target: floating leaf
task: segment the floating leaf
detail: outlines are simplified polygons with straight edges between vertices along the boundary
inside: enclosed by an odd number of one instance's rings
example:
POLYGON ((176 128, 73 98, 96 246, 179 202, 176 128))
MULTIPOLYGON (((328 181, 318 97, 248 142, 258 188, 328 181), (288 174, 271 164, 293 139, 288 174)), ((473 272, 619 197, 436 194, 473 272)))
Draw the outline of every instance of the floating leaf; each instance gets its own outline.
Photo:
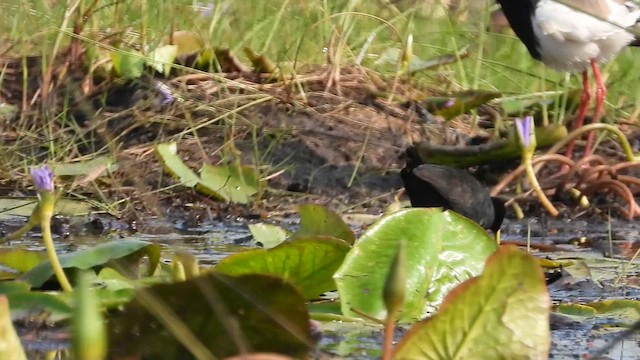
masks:
POLYGON ((117 75, 122 78, 139 78, 142 74, 144 70, 145 61, 142 55, 130 49, 128 52, 120 51, 114 51, 110 53, 110 56, 113 68, 117 75))
POLYGON ((300 223, 300 229, 294 233, 293 238, 318 235, 329 236, 341 239, 352 245, 355 241, 355 236, 351 229, 342 219, 339 215, 323 206, 314 204, 306 204, 299 207, 300 223))
POLYGON ((0 250, 0 264, 22 273, 30 270, 47 258, 46 253, 38 251, 32 251, 21 249, 12 249, 0 250))
POLYGON ((113 158, 109 156, 100 156, 87 161, 82 161, 67 163, 57 163, 52 166, 54 174, 57 176, 75 176, 88 175, 98 170, 107 171, 111 172, 117 169, 117 165, 115 163, 113 158))
POLYGON ((616 299, 612 300, 606 300, 583 304, 559 304, 555 312, 565 315, 569 315, 575 317, 591 318, 596 317, 612 319, 613 318, 623 322, 627 322, 631 323, 640 319, 640 301, 628 299, 616 299))
POLYGON ((200 180, 197 174, 183 162, 177 154, 177 145, 174 141, 170 143, 164 143, 156 145, 156 153, 166 169, 170 174, 181 182, 185 186, 190 187, 194 187, 200 180))
MULTIPOLYGON (((0 198, 0 220, 8 219, 16 217, 29 217, 37 204, 37 198, 10 198, 0 198)), ((55 210, 57 214, 72 216, 79 216, 88 214, 93 210, 90 204, 85 201, 60 198, 56 201, 55 210)))
POLYGON ((485 104, 494 99, 501 97, 502 93, 482 90, 470 90, 454 94, 447 98, 433 98, 426 100, 425 107, 436 114, 441 116, 448 120, 452 119, 457 116, 468 112, 480 106, 485 104))
POLYGON ((183 359, 190 353, 177 339, 175 332, 190 332, 199 345, 198 358, 226 358, 250 349, 255 352, 270 352, 284 354, 299 358, 306 358, 312 342, 309 332, 309 319, 304 299, 291 284, 281 279, 263 275, 247 275, 235 277, 212 272, 206 275, 171 284, 161 284, 140 289, 133 301, 125 306, 123 311, 114 315, 109 322, 110 358, 134 357, 160 359, 183 359), (182 330, 173 323, 173 315, 187 328, 182 330))
MULTIPOLYGON (((156 244, 133 239, 128 239, 109 242, 97 245, 91 248, 85 249, 70 253, 59 255, 59 259, 61 264, 64 269, 71 269, 73 268, 86 270, 91 268, 103 266, 110 262, 124 259, 131 256, 137 259, 143 256, 147 257, 149 262, 148 275, 152 274, 155 270, 159 263, 160 257, 160 247, 156 244)), ((34 287, 39 287, 52 277, 54 273, 49 261, 45 261, 29 271, 23 274, 20 279, 29 283, 34 287)))
POLYGON ((70 305, 60 296, 42 292, 31 291, 31 292, 14 293, 7 295, 10 302, 11 316, 14 321, 29 319, 33 319, 35 313, 46 313, 49 321, 55 322, 67 319, 71 316, 72 310, 70 305))
POLYGON ((255 242, 261 244, 265 248, 269 249, 274 247, 282 243, 291 234, 287 230, 279 226, 274 225, 266 223, 258 223, 256 224, 249 224, 248 227, 253 237, 255 242))
POLYGON ((251 196, 257 193, 259 184, 259 180, 253 167, 240 167, 232 165, 218 166, 204 165, 201 171, 201 179, 196 188, 200 191, 209 195, 228 201, 245 204, 249 202, 251 196))
POLYGON ((484 272, 481 276, 467 280, 448 295, 436 315, 417 324, 405 336, 397 348, 394 356, 396 360, 411 359, 547 359, 550 345, 549 315, 550 301, 542 270, 533 256, 512 246, 504 246, 488 259, 484 272))
POLYGON ((0 359, 21 360, 26 360, 27 358, 19 338, 14 328, 10 315, 8 299, 4 296, 0 296, 0 359))
POLYGON ((336 289, 333 275, 343 261, 350 247, 345 241, 329 237, 315 236, 306 238, 300 238, 292 242, 286 242, 271 249, 256 249, 234 254, 225 258, 216 265, 215 270, 231 275, 239 275, 255 273, 281 277, 290 281, 297 286, 307 299, 313 299, 322 293, 336 289))
POLYGON ((149 60, 146 62, 157 71, 162 74, 167 75, 171 72, 172 66, 174 64, 178 51, 178 46, 174 45, 166 45, 158 47, 149 54, 149 60))
POLYGON ((358 316, 350 309, 355 309, 380 319, 386 316, 382 293, 385 280, 400 241, 405 241, 408 249, 406 256, 407 290, 403 310, 399 317, 400 321, 409 322, 425 317, 431 308, 438 305, 447 293, 458 284, 469 278, 480 274, 486 259, 496 248, 496 242, 480 226, 468 219, 453 212, 436 209, 415 208, 403 210, 385 216, 367 229, 348 254, 343 264, 335 274, 342 305, 343 314, 350 316, 358 316))

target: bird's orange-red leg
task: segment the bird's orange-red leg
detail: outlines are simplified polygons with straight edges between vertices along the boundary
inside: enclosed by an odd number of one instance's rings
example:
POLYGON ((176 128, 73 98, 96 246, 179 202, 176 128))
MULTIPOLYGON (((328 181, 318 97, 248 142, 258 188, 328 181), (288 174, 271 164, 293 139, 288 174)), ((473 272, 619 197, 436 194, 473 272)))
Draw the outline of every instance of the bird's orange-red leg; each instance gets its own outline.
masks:
MULTIPOLYGON (((573 129, 575 130, 583 125, 586 114, 591 97, 590 84, 589 85, 588 71, 586 70, 582 73, 583 79, 583 89, 577 114, 574 123, 573 129)), ((566 155, 569 159, 572 157, 574 146, 574 141, 572 140, 568 145, 566 155)), ((594 62, 591 63, 594 64, 594 62)))
MULTIPOLYGON (((596 83, 596 88, 595 92, 596 100, 594 114, 592 123, 597 123, 599 122, 603 112, 604 100, 606 96, 607 90, 601 75, 599 68, 595 59, 591 59, 591 66, 594 74, 594 78, 596 83)), ((587 142, 585 150, 585 157, 590 155, 592 148, 595 136, 595 132, 591 131, 588 135, 587 142)))

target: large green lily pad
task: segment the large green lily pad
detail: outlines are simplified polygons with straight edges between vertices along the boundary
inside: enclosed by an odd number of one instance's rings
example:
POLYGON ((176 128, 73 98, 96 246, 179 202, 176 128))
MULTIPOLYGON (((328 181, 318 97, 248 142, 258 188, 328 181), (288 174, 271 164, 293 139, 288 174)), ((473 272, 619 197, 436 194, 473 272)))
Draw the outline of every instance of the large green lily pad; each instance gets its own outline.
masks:
POLYGON ((325 292, 336 289, 333 275, 343 261, 350 247, 345 241, 330 237, 316 236, 314 237, 300 238, 295 241, 283 243, 271 249, 257 249, 239 253, 226 257, 215 267, 217 271, 231 275, 237 275, 255 273, 279 276, 288 280, 297 286, 307 299, 312 299, 325 292))
POLYGON ((382 294, 386 277, 400 241, 405 241, 407 249, 407 290, 404 306, 399 318, 402 322, 411 322, 424 317, 439 304, 447 293, 460 283, 481 273, 486 259, 496 248, 495 240, 486 233, 479 225, 456 213, 435 208, 431 209, 419 208, 402 210, 384 217, 369 228, 356 243, 335 275, 342 304, 343 315, 357 316, 352 308, 381 319, 387 316, 382 294))
POLYGON ((309 331, 309 318, 304 299, 294 286, 282 279, 263 275, 245 275, 237 277, 212 272, 180 283, 154 285, 147 288, 139 289, 133 301, 125 306, 123 311, 114 315, 109 322, 110 358, 134 357, 159 359, 226 358, 245 351, 278 353, 305 359, 312 344, 309 331))
POLYGON ((542 270, 533 256, 512 246, 504 246, 488 259, 484 273, 480 276, 466 281, 447 296, 438 314, 417 324, 405 336, 396 350, 394 360, 411 359, 547 359, 550 344, 549 313, 551 304, 542 270))

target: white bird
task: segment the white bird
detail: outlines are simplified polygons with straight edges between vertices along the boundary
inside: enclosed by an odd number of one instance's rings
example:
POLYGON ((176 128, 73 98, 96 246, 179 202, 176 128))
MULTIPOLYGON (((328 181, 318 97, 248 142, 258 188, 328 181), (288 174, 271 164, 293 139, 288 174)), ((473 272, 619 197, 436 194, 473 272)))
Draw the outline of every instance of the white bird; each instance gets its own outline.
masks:
MULTIPOLYGON (((636 36, 627 30, 635 26, 640 20, 640 9, 633 2, 619 0, 497 0, 513 30, 525 45, 533 58, 541 61, 548 66, 559 71, 582 72, 583 80, 583 89, 580 103, 574 124, 574 129, 582 126, 592 94, 590 89, 588 71, 591 67, 596 82, 595 103, 593 122, 598 122, 602 114, 604 101, 607 91, 598 66, 614 58, 625 46, 636 45, 636 36)), ((592 131, 588 137, 585 156, 590 154, 594 136, 592 131)), ((570 157, 574 148, 571 142, 566 154, 570 157)))

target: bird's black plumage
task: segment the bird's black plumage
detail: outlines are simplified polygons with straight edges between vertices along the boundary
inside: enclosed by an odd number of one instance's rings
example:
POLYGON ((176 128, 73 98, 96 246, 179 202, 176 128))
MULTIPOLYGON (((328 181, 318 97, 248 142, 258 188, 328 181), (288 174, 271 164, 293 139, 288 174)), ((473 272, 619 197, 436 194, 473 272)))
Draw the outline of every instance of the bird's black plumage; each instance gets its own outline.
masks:
POLYGON ((491 197, 487 189, 475 178, 471 174, 464 170, 441 165, 429 164, 423 164, 413 146, 406 150, 406 166, 402 169, 401 174, 405 189, 413 207, 440 207, 454 211, 478 223, 483 227, 496 232, 500 229, 506 212, 503 199, 491 197))
POLYGON ((541 60, 541 54, 538 47, 539 43, 534 33, 532 21, 532 16, 534 16, 538 0, 497 0, 501 7, 505 16, 507 19, 513 30, 525 45, 532 57, 538 60, 541 60))

